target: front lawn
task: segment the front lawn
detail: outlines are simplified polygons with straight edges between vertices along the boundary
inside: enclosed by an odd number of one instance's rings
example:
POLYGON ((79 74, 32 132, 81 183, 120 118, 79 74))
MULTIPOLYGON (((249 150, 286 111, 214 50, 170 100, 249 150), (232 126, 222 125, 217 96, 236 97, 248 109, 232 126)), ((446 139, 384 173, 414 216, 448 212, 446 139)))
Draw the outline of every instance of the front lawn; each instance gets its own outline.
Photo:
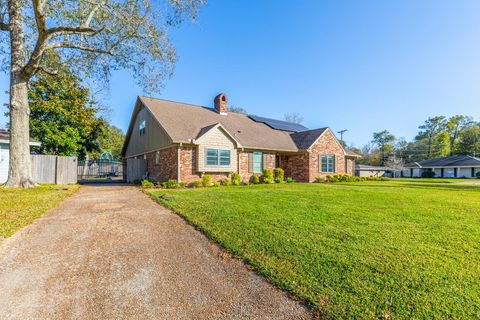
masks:
POLYGON ((31 223, 37 218, 44 214, 48 210, 54 207, 71 194, 78 190, 78 185, 59 186, 53 185, 42 185, 37 188, 31 189, 7 189, 0 187, 0 240, 10 236, 19 229, 31 223))
POLYGON ((172 190, 148 190, 150 194, 161 203, 176 211, 220 244, 255 267, 273 282, 309 302, 324 317, 369 319, 378 318, 480 318, 480 187, 454 184, 459 180, 445 180, 399 179, 394 181, 328 184, 292 184, 172 190))

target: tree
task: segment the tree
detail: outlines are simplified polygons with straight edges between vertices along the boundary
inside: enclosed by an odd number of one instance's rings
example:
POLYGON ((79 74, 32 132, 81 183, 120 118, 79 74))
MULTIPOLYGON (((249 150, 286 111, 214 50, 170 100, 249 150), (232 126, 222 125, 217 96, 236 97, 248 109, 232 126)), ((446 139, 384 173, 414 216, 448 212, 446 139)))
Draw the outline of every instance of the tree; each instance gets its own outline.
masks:
POLYGON ((41 72, 30 83, 28 98, 30 109, 30 134, 32 138, 41 142, 40 152, 44 153, 68 156, 73 155, 83 158, 89 153, 100 150, 98 141, 106 122, 97 115, 98 109, 90 96, 89 89, 81 85, 79 79, 66 68, 61 66, 58 75, 52 76, 41 72))
POLYGON ((395 178, 399 175, 398 173, 404 170, 404 165, 405 167, 404 161, 402 158, 398 157, 395 154, 391 156, 385 161, 385 166, 389 168, 393 171, 393 177, 395 178))
POLYGON ((231 112, 234 112, 244 114, 248 114, 247 110, 241 107, 231 106, 227 109, 231 112))
POLYGON ((152 2, 148 0, 79 0, 75 1, 63 0, 54 1, 38 0, 0 0, 0 53, 5 53, 2 65, 10 72, 10 126, 11 132, 9 177, 5 187, 35 187, 31 174, 31 166, 29 152, 29 126, 28 81, 40 71, 54 75, 57 69, 48 63, 47 56, 55 51, 60 57, 62 62, 67 62, 83 78, 96 77, 104 82, 108 79, 111 71, 122 68, 131 70, 141 84, 148 90, 158 90, 162 83, 162 79, 171 74, 175 54, 167 36, 168 27, 181 22, 186 14, 194 19, 200 6, 205 0, 177 0, 152 2), (10 41, 5 41, 8 35, 10 41))
POLYGON ((446 119, 443 115, 429 118, 425 121, 423 125, 419 126, 420 131, 416 137, 416 141, 421 143, 419 144, 425 151, 425 157, 428 159, 435 157, 442 156, 448 154, 448 150, 444 149, 449 146, 449 137, 447 133, 445 136, 446 123, 446 119))
POLYGON ((455 153, 457 144, 459 139, 460 133, 472 123, 472 118, 467 116, 459 115, 450 117, 446 123, 446 130, 449 135, 450 145, 450 155, 453 155, 455 153))
POLYGON ((373 138, 372 143, 376 146, 377 146, 380 152, 380 159, 379 161, 381 165, 384 165, 386 160, 387 160, 388 155, 392 153, 394 148, 395 136, 386 130, 381 131, 373 133, 373 138))
POLYGON ((286 113, 284 116, 284 120, 288 122, 299 124, 303 122, 304 118, 297 112, 293 112, 295 113, 286 113))
POLYGON ((107 151, 111 152, 113 156, 117 159, 120 157, 123 145, 125 139, 125 135, 122 130, 112 125, 106 124, 102 129, 102 133, 100 134, 99 141, 99 152, 93 152, 89 154, 89 158, 98 158, 101 152, 107 151))
POLYGON ((460 140, 458 147, 458 153, 466 155, 480 156, 480 124, 472 124, 472 125, 461 131, 460 140))

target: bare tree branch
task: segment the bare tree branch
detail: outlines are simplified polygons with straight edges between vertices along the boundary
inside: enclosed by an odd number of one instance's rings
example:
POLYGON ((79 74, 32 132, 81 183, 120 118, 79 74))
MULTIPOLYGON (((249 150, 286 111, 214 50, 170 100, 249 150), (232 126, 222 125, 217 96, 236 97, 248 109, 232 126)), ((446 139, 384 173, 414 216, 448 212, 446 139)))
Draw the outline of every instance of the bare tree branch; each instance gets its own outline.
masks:
POLYGON ((9 31, 10 29, 10 28, 9 24, 7 24, 2 21, 1 23, 0 21, 0 30, 3 31, 9 31))

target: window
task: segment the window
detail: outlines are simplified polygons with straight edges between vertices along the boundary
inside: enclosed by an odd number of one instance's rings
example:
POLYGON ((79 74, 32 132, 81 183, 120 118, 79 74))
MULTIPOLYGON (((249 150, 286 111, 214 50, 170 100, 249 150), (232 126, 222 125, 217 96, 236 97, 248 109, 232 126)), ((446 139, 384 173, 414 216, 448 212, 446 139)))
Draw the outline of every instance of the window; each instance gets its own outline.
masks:
POLYGON ((145 160, 147 160, 147 155, 145 153, 143 156, 144 161, 145 160))
POLYGON ((145 135, 145 133, 146 123, 144 119, 140 124, 139 127, 139 132, 140 136, 145 135))
POLYGON ((332 173, 336 172, 335 171, 335 156, 333 155, 322 155, 321 158, 321 172, 332 173))
POLYGON ((253 152, 253 156, 252 158, 253 162, 252 165, 252 169, 253 173, 261 173, 263 168, 263 153, 261 152, 253 152))
POLYGON ((158 165, 160 164, 160 151, 156 151, 155 156, 155 164, 158 165))
POLYGON ((210 148, 206 150, 206 166, 230 166, 231 161, 230 160, 230 150, 216 149, 210 149, 210 148))

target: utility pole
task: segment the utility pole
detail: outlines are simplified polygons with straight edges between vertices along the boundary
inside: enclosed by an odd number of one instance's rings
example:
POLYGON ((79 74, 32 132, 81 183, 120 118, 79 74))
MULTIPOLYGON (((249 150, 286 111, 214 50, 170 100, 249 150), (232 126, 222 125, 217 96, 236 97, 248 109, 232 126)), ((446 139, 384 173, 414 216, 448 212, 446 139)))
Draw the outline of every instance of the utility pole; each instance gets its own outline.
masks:
POLYGON ((343 134, 348 131, 348 129, 344 129, 337 132, 338 133, 340 134, 340 140, 342 144, 342 146, 346 146, 345 145, 343 138, 343 134))

